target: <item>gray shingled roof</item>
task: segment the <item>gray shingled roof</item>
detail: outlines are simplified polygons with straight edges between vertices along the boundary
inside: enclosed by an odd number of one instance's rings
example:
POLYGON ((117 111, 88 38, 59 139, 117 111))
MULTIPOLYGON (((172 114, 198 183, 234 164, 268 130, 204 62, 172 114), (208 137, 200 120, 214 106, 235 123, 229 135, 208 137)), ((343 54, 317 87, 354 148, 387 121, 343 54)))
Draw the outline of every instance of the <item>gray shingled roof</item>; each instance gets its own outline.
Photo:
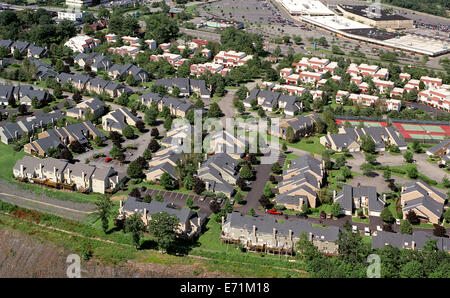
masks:
POLYGON ((137 198, 129 196, 123 206, 123 210, 130 212, 137 212, 142 214, 146 208, 147 212, 147 215, 151 216, 158 213, 165 212, 174 215, 178 218, 181 223, 186 224, 191 219, 200 216, 195 212, 189 209, 184 208, 178 209, 180 210, 167 207, 168 203, 166 202, 161 202, 153 200, 149 203, 144 202, 137 198))
POLYGON ((289 229, 293 232, 293 237, 299 237, 302 232, 307 234, 312 233, 314 238, 324 236, 323 240, 333 242, 338 240, 339 228, 335 226, 330 226, 327 228, 323 228, 313 227, 312 224, 304 220, 295 220, 285 219, 283 223, 277 222, 273 216, 266 215, 255 217, 247 217, 238 212, 233 212, 228 214, 226 221, 226 223, 230 223, 231 227, 234 227, 246 229, 248 232, 252 232, 254 226, 256 226, 257 233, 269 234, 273 234, 273 228, 275 228, 278 234, 289 236, 289 229))

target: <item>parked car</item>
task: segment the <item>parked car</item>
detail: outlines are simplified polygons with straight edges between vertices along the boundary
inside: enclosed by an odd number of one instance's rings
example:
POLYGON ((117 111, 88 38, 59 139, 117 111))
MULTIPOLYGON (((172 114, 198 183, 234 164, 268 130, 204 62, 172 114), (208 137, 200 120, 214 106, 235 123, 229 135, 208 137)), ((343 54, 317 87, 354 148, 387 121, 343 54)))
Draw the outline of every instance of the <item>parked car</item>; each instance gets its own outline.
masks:
POLYGON ((107 163, 111 162, 112 158, 110 157, 106 157, 105 160, 106 164, 107 163))
POLYGON ((221 204, 223 200, 222 198, 218 198, 217 201, 218 204, 221 204))
POLYGON ((166 206, 169 208, 176 209, 176 205, 175 205, 172 203, 168 203, 166 206))
POLYGON ((234 199, 231 199, 230 202, 231 205, 234 205, 235 201, 234 199))
POLYGON ((273 208, 274 209, 269 209, 268 208, 267 213, 275 215, 280 215, 284 214, 280 211, 277 211, 277 210, 273 208))
POLYGON ((320 218, 322 219, 326 219, 326 212, 324 211, 323 210, 320 214, 320 218))

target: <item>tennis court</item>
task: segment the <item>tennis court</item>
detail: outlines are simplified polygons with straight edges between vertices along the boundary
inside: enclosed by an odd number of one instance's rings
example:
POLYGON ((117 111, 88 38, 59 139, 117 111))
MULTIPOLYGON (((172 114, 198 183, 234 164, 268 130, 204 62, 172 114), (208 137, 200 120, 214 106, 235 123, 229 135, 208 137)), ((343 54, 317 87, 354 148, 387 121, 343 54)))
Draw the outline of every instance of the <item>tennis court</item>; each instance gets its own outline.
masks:
POLYGON ((406 124, 396 122, 398 123, 393 123, 395 127, 399 130, 403 137, 407 138, 423 140, 442 140, 449 136, 450 136, 450 125, 434 125, 418 124, 420 123, 414 124, 406 124))
POLYGON ((409 124, 401 124, 404 130, 409 131, 425 131, 439 133, 445 133, 445 131, 442 127, 435 125, 427 125, 409 124))
POLYGON ((427 139, 444 140, 445 138, 445 136, 436 135, 420 134, 409 134, 410 137, 414 139, 427 139))
MULTIPOLYGON (((377 122, 372 122, 364 121, 364 126, 367 127, 382 127, 383 125, 381 123, 377 122)), ((360 121, 353 121, 347 120, 349 121, 344 120, 340 122, 342 123, 336 122, 339 124, 345 124, 345 122, 350 122, 351 125, 355 127, 358 127, 360 123, 360 121)))

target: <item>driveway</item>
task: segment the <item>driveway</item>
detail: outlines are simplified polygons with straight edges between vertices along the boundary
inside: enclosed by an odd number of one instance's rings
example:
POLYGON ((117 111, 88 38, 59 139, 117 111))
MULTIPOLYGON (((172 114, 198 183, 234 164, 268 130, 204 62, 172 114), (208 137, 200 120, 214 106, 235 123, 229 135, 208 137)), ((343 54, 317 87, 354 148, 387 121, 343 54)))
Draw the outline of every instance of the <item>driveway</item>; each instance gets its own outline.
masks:
POLYGON ((428 177, 437 181, 438 183, 442 181, 442 179, 447 175, 450 179, 450 175, 449 175, 441 168, 439 168, 437 164, 432 164, 428 162, 425 159, 429 157, 425 154, 416 154, 414 155, 415 163, 416 161, 418 171, 428 177))
POLYGON ((222 123, 225 127, 227 118, 233 118, 236 112, 236 111, 233 106, 233 99, 235 95, 237 90, 235 89, 230 89, 229 91, 228 89, 226 94, 221 100, 217 102, 224 115, 221 119, 222 123))
MULTIPOLYGON (((253 207, 257 214, 265 214, 257 208, 260 206, 259 200, 263 194, 263 191, 267 181, 268 181, 271 173, 271 164, 260 164, 254 167, 256 171, 256 178, 250 185, 251 189, 245 197, 246 203, 245 205, 239 207, 235 207, 234 209, 244 214, 248 214, 253 207)), ((278 161, 282 167, 284 163, 284 159, 280 160, 279 157, 278 161)))

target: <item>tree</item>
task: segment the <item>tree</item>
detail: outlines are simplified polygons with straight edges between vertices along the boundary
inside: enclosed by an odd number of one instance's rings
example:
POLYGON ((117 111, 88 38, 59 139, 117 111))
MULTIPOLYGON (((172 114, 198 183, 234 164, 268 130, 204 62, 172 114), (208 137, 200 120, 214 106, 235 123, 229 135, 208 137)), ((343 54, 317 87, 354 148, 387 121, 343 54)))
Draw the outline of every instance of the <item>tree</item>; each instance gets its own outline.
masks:
POLYGON ((286 139, 290 144, 291 142, 291 144, 296 142, 296 139, 294 130, 290 125, 287 129, 286 134, 286 139))
POLYGON ((288 150, 287 146, 285 142, 283 142, 282 147, 283 148, 281 148, 283 152, 286 152, 288 150))
POLYGON ((163 125, 164 129, 169 130, 172 128, 172 122, 173 122, 171 117, 170 117, 166 118, 166 119, 163 125))
POLYGON ((246 163, 245 163, 240 170, 240 177, 241 177, 248 180, 253 178, 253 172, 249 165, 246 163))
POLYGON ((362 173, 366 176, 369 176, 371 173, 373 169, 373 165, 367 163, 360 165, 360 169, 364 172, 362 173))
POLYGON ((94 144, 98 146, 102 146, 103 144, 103 139, 102 137, 97 135, 93 140, 94 144))
POLYGON ((390 223, 394 221, 394 217, 393 217, 392 213, 388 207, 386 207, 382 210, 381 215, 381 217, 384 222, 386 222, 390 223))
POLYGON ((151 203, 152 199, 150 194, 146 194, 143 199, 143 202, 147 203, 151 203))
POLYGON ((115 145, 120 144, 121 140, 121 134, 116 131, 110 131, 109 133, 109 137, 112 141, 115 145))
POLYGON ((129 125, 127 125, 122 131, 123 137, 124 135, 127 139, 131 139, 135 137, 133 136, 135 136, 133 127, 129 125))
POLYGON ((162 186, 167 190, 173 190, 175 187, 175 181, 168 173, 164 173, 161 175, 160 182, 161 186, 162 186))
POLYGON ((96 208, 96 210, 95 215, 101 220, 102 224, 102 228, 105 234, 107 232, 109 223, 109 217, 111 216, 112 212, 113 204, 109 197, 107 196, 102 196, 95 202, 96 208))
POLYGON ((158 142, 154 139, 152 139, 149 144, 148 149, 153 153, 159 150, 160 148, 160 146, 158 142))
POLYGON ((407 172, 408 177, 412 179, 417 179, 419 175, 418 171, 416 167, 412 167, 408 169, 407 172))
POLYGON ((439 225, 435 224, 434 227, 433 231, 433 235, 437 237, 444 237, 448 236, 446 234, 446 229, 443 227, 439 225))
POLYGON ((366 152, 369 153, 375 153, 375 143, 373 139, 368 135, 364 135, 366 136, 361 137, 361 149, 366 152))
POLYGON ((208 118, 218 118, 223 114, 222 111, 219 106, 218 103, 214 102, 210 104, 210 107, 208 112, 207 115, 208 118))
POLYGON ((447 208, 443 215, 443 217, 447 223, 450 223, 450 208, 447 208))
POLYGON ((195 193, 199 195, 200 194, 205 190, 205 184, 200 178, 196 177, 194 179, 194 183, 193 190, 195 193))
POLYGON ((414 153, 420 153, 422 152, 422 148, 420 142, 418 140, 414 140, 413 144, 412 144, 411 148, 414 153))
POLYGON ((192 190, 194 186, 195 180, 194 182, 194 177, 191 175, 186 175, 183 180, 183 184, 184 188, 186 188, 188 190, 192 190))
POLYGON ((413 153, 410 151, 406 151, 404 155, 403 156, 406 162, 411 163, 414 161, 413 157, 413 153))
POLYGON ((18 111, 20 115, 24 115, 27 114, 27 105, 23 104, 20 104, 18 107, 18 111))
POLYGON ((276 163, 273 163, 271 167, 271 171, 275 173, 276 174, 277 174, 281 173, 281 169, 282 171, 281 167, 278 162, 274 162, 276 163))
POLYGON ((372 165, 376 163, 377 155, 369 153, 365 153, 365 158, 366 162, 372 164, 372 165))
POLYGON ((174 215, 166 212, 163 212, 152 215, 151 219, 148 224, 149 233, 155 237, 157 242, 160 249, 167 251, 173 244, 176 239, 176 230, 179 222, 178 218, 174 215))
POLYGON ((139 188, 135 187, 137 188, 133 188, 131 192, 130 191, 129 196, 137 198, 140 198, 141 196, 141 192, 140 194, 139 188))
POLYGON ((132 215, 128 217, 125 221, 125 231, 132 234, 132 237, 133 243, 136 249, 138 249, 139 243, 143 233, 146 229, 145 225, 141 218, 141 215, 138 213, 133 213, 132 215))
POLYGON ((154 138, 160 137, 159 136, 159 132, 158 128, 154 127, 156 128, 152 128, 151 132, 151 136, 154 138))
POLYGON ((41 102, 36 98, 38 97, 33 97, 31 101, 31 106, 36 109, 40 107, 41 106, 41 102))
POLYGON ((148 109, 147 108, 144 114, 144 120, 147 124, 152 126, 156 124, 157 117, 158 113, 157 107, 153 105, 148 109))
POLYGON ((63 95, 61 86, 58 82, 58 84, 56 84, 53 90, 53 96, 56 98, 62 98, 62 94, 63 95))
POLYGON ((366 245, 363 243, 362 236, 358 233, 353 233, 350 224, 344 225, 345 231, 339 232, 338 236, 338 240, 335 242, 338 246, 339 258, 348 264, 355 266, 364 262, 368 253, 366 245))
POLYGON ((198 98, 195 103, 194 105, 199 108, 203 109, 205 105, 202 99, 200 98, 198 98))
POLYGON ((401 278, 423 278, 424 276, 424 270, 423 266, 419 261, 413 260, 412 260, 402 266, 399 274, 401 278))
POLYGON ((16 101, 14 97, 15 96, 11 96, 8 100, 8 105, 14 108, 16 107, 16 101))
POLYGON ((409 221, 405 220, 402 220, 400 225, 399 232, 403 234, 407 234, 412 235, 413 231, 412 226, 409 221))
POLYGON ((345 179, 351 178, 352 176, 352 174, 350 170, 347 166, 345 166, 341 168, 341 173, 345 179))
POLYGON ((136 160, 133 161, 129 163, 127 170, 127 175, 132 178, 138 178, 142 177, 142 169, 141 167, 136 160))
POLYGON ((80 141, 75 140, 70 143, 70 150, 76 153, 80 153, 84 152, 84 147, 78 142, 80 141))
POLYGON ((177 21, 169 17, 165 14, 155 14, 147 18, 147 25, 146 27, 148 31, 150 29, 151 34, 150 34, 153 39, 155 39, 158 44, 168 42, 173 39, 177 37, 179 30, 177 23, 177 21))
POLYGON ((406 218, 410 224, 411 223, 413 225, 419 224, 420 223, 420 219, 419 218, 415 212, 416 211, 411 210, 406 214, 406 218))
POLYGON ((164 201, 164 197, 160 194, 158 194, 155 196, 155 200, 159 202, 163 202, 164 201))
POLYGON ((263 194, 259 200, 259 202, 263 208, 268 209, 270 209, 272 206, 272 204, 270 200, 267 196, 264 195, 263 194))
POLYGON ((391 170, 388 168, 387 170, 383 172, 383 176, 385 180, 390 180, 391 178, 391 170))
POLYGON ((251 216, 254 217, 256 216, 256 213, 254 209, 252 208, 251 207, 250 211, 249 211, 251 216))
POLYGON ((152 158, 152 154, 151 152, 148 148, 144 150, 143 154, 143 158, 147 161, 151 160, 152 158))
POLYGON ((134 86, 136 85, 136 81, 133 75, 131 74, 127 76, 126 80, 126 84, 128 84, 130 86, 134 86))
POLYGON ((194 202, 192 198, 192 197, 189 196, 186 200, 186 206, 188 206, 191 210, 194 206, 194 202))
POLYGON ((331 213, 334 217, 338 217, 341 213, 342 209, 340 204, 338 203, 333 203, 331 207, 331 213))
POLYGON ((137 122, 136 120, 135 126, 140 132, 144 132, 145 129, 145 125, 143 121, 142 120, 138 120, 137 122))
POLYGON ((77 103, 81 102, 82 98, 82 97, 81 93, 77 90, 76 90, 72 98, 76 103, 77 103))
POLYGON ((73 160, 73 156, 71 152, 67 148, 63 148, 65 149, 62 149, 60 155, 59 154, 59 159, 63 159, 66 160, 71 161, 73 160))

